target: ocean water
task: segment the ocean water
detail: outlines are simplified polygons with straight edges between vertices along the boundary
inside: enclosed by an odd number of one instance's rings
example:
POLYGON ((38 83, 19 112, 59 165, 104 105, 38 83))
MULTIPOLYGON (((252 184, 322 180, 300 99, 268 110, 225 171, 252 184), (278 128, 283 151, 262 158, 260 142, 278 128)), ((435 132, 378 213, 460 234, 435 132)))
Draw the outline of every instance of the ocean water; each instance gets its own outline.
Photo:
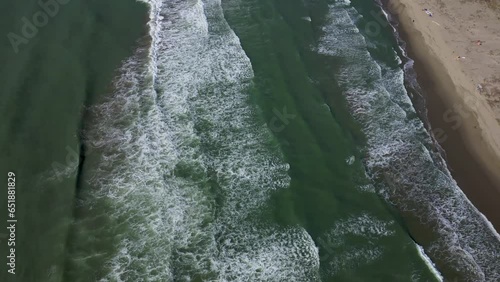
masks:
MULTIPOLYGON (((405 88, 404 56, 378 4, 372 1, 278 0, 143 0, 139 2, 90 4, 88 21, 124 16, 90 30, 87 43, 103 42, 101 47, 82 47, 84 66, 97 66, 99 61, 108 68, 82 69, 82 74, 89 74, 79 99, 71 100, 75 108, 83 107, 82 114, 75 116, 75 110, 66 112, 75 122, 65 130, 77 152, 77 165, 54 170, 46 160, 32 178, 55 191, 40 193, 52 201, 40 201, 38 211, 58 210, 58 214, 42 214, 32 220, 62 224, 43 251, 37 250, 19 259, 19 265, 48 256, 46 260, 21 273, 26 281, 442 281, 443 277, 463 281, 498 281, 499 273, 500 239, 482 215, 471 204, 456 185, 417 114, 405 88), (122 43, 114 64, 101 62, 117 47, 108 42, 122 43), (122 41, 105 37, 115 33, 122 41), (137 28, 128 34, 128 26, 137 28)), ((69 159, 62 140, 53 145, 53 150, 69 159)), ((35 197, 24 213, 34 213, 35 197)), ((68 14, 65 20, 86 21, 68 14)), ((81 76, 73 75, 70 85, 81 76)), ((39 157, 53 161, 51 155, 39 157)), ((67 5, 85 5, 77 1, 67 5)))
MULTIPOLYGON (((150 8, 150 28, 151 44, 124 63, 114 84, 115 92, 92 108, 92 121, 86 129, 87 143, 94 153, 83 167, 86 186, 79 200, 79 210, 75 224, 75 247, 70 256, 67 279, 77 280, 98 269, 96 280, 111 281, 325 281, 339 279, 365 280, 370 279, 437 280, 415 244, 407 234, 401 222, 375 192, 359 160, 361 144, 351 134, 363 135, 349 116, 347 105, 339 111, 350 127, 344 128, 332 115, 332 111, 314 78, 307 74, 307 62, 302 62, 298 52, 308 50, 308 56, 315 55, 312 46, 294 46, 293 32, 276 10, 252 1, 147 1, 150 8), (272 42, 273 24, 284 30, 277 42, 272 42), (94 245, 109 245, 106 253, 95 253, 94 245), (272 26, 261 19, 261 12, 271 13, 272 26), (102 220, 108 224, 95 228, 102 220)), ((300 24, 308 24, 300 15, 300 24)))
POLYGON ((0 109, 1 113, 0 132, 0 169, 3 183, 7 183, 7 174, 10 170, 16 174, 16 276, 7 272, 7 251, 11 246, 7 246, 7 189, 3 190, 0 200, 2 228, 0 232, 0 281, 62 281, 67 251, 66 241, 73 215, 74 201, 78 187, 78 168, 80 161, 80 137, 87 106, 107 92, 107 88, 122 60, 132 55, 137 40, 145 31, 147 7, 133 1, 110 0, 100 1, 62 1, 57 6, 50 6, 50 17, 37 1, 7 1, 0 2, 0 74, 0 109), (125 30, 121 24, 126 20, 131 24, 125 30), (17 36, 19 41, 10 41, 8 35, 17 36))

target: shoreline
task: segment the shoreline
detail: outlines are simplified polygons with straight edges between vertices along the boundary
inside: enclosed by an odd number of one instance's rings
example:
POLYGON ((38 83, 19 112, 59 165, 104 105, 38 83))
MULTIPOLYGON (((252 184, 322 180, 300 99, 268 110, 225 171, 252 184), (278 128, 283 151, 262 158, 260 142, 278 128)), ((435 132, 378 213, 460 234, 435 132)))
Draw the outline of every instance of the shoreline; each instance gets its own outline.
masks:
MULTIPOLYGON (((389 0, 387 6, 389 10, 398 20, 398 32, 406 44, 406 51, 413 60, 418 82, 422 89, 429 122, 435 139, 445 152, 444 158, 451 173, 458 185, 473 204, 487 219, 497 231, 500 230, 500 212, 498 206, 500 199, 500 176, 495 173, 500 170, 500 123, 495 119, 499 118, 481 94, 476 90, 475 77, 469 73, 475 70, 469 63, 454 59, 454 54, 458 54, 460 46, 452 46, 443 34, 448 28, 445 16, 437 17, 435 12, 440 11, 438 7, 432 8, 433 17, 429 17, 421 8, 434 7, 426 1, 413 2, 408 0, 389 0), (464 63, 471 69, 463 71, 464 63), (437 24, 436 19, 442 22, 437 24)), ((462 5, 458 3, 452 5, 462 5)))

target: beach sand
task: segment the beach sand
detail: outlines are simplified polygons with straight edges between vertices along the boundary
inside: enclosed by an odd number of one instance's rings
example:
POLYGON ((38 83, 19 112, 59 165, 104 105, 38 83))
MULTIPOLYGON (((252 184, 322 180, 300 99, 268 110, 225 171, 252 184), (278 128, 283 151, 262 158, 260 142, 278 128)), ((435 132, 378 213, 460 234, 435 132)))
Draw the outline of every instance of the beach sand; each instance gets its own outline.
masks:
POLYGON ((453 175, 460 187, 477 208, 490 220, 498 232, 500 228, 500 50, 500 8, 488 3, 494 2, 471 0, 464 1, 444 0, 432 1, 426 0, 388 0, 388 8, 398 19, 399 25, 398 29, 406 43, 409 56, 414 59, 418 80, 424 91, 429 119, 434 136, 446 153, 446 158, 453 175), (430 11, 431 16, 424 9, 430 11))

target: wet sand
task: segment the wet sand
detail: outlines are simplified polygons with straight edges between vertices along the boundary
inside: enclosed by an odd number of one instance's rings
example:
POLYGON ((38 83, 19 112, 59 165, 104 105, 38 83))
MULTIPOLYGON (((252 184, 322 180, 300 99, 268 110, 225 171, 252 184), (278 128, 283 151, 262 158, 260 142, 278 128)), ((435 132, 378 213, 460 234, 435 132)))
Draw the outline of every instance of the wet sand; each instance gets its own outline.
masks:
MULTIPOLYGON (((445 151, 447 163, 454 178, 463 191, 471 201, 487 218, 493 225, 497 231, 500 230, 500 204, 500 156, 497 144, 500 140, 498 133, 500 128, 498 121, 499 115, 495 108, 500 104, 494 101, 496 83, 494 78, 499 66, 498 61, 486 62, 488 54, 496 54, 499 43, 484 48, 484 42, 480 45, 465 43, 469 40, 465 36, 456 42, 452 41, 454 26, 453 17, 459 16, 452 13, 453 9, 445 9, 445 5, 452 6, 463 5, 459 2, 441 1, 433 6, 429 5, 427 1, 389 0, 388 7, 392 14, 398 18, 399 23, 398 30, 402 38, 407 44, 406 49, 410 58, 415 60, 414 66, 419 84, 422 88, 428 111, 427 115, 435 138, 445 151), (457 59, 460 49, 468 44, 465 59, 457 59), (433 17, 428 16, 422 9, 432 7, 433 17), (475 89, 478 83, 484 88, 480 91, 475 89), (483 48, 474 54, 474 47, 483 48), (475 57, 479 58, 472 62, 466 60, 475 57), (447 13, 439 14, 440 8, 447 13), (485 78, 481 81, 478 77, 485 78)), ((493 24, 487 16, 483 19, 475 17, 473 26, 485 26, 493 24)), ((488 34, 489 41, 494 43, 499 34, 488 34)), ((489 9, 481 4, 468 2, 467 5, 476 5, 476 8, 489 9)), ((495 22, 495 26, 500 26, 500 22, 495 22)))

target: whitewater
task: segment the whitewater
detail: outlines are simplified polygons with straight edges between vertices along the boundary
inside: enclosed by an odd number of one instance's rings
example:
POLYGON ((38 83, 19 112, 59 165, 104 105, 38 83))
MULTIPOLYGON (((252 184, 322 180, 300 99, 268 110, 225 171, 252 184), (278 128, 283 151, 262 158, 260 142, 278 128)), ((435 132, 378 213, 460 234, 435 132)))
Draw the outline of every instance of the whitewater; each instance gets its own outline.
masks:
POLYGON ((282 228, 256 218, 267 211, 266 203, 273 191, 287 188, 290 181, 288 174, 289 165, 285 162, 264 122, 259 119, 258 109, 249 104, 249 94, 252 89, 252 67, 237 38, 224 19, 220 1, 152 1, 146 1, 150 8, 150 45, 141 48, 125 62, 114 84, 114 93, 106 101, 90 109, 96 121, 86 131, 87 146, 99 154, 97 165, 88 172, 91 190, 78 205, 91 209, 96 206, 95 216, 75 222, 76 229, 87 238, 93 238, 93 244, 113 242, 115 252, 110 256, 82 249, 70 259, 84 273, 92 264, 101 263, 105 269, 98 279, 107 281, 318 281, 319 261, 318 250, 309 234, 301 226, 282 228), (89 227, 89 220, 107 216, 109 225, 93 229, 89 227))
MULTIPOLYGON (((261 111, 251 99, 256 90, 254 69, 238 37, 226 21, 220 0, 142 0, 149 8, 148 34, 133 55, 124 62, 113 84, 113 94, 89 109, 90 121, 84 132, 84 147, 92 153, 85 161, 82 178, 86 184, 77 201, 78 213, 73 222, 76 246, 70 250, 66 277, 87 277, 91 272, 93 281, 317 281, 385 260, 391 253, 392 239, 398 248, 408 242, 438 280, 443 280, 431 259, 445 260, 451 267, 466 269, 473 281, 493 281, 500 277, 500 271, 495 262, 498 252, 498 236, 456 185, 439 154, 433 148, 433 142, 415 111, 404 86, 404 75, 397 52, 391 49, 395 64, 389 65, 372 57, 370 50, 375 43, 365 38, 356 25, 362 17, 347 0, 331 4, 322 37, 313 49, 319 56, 340 58, 335 76, 353 116, 362 126, 367 138, 366 156, 363 161, 370 184, 359 186, 361 193, 378 193, 399 210, 416 214, 423 223, 430 225, 439 236, 428 245, 421 247, 410 240, 399 242, 400 222, 380 217, 368 208, 360 208, 345 216, 333 219, 317 238, 312 238, 303 225, 280 225, 273 221, 272 196, 291 187, 290 167, 277 141, 263 119, 261 111)), ((227 0, 224 4, 227 11, 252 18, 249 1, 227 0)), ((422 281, 422 271, 411 265, 411 281, 422 281)), ((344 161, 351 166, 359 161, 352 155, 344 161)), ((309 17, 302 22, 309 23, 316 19, 309 17)))
POLYGON ((342 88, 354 116, 363 126, 368 139, 368 150, 365 162, 369 174, 376 183, 378 192, 401 211, 409 212, 439 235, 425 248, 425 252, 435 259, 446 261, 447 266, 461 270, 465 270, 470 281, 498 281, 500 277, 500 268, 497 262, 500 249, 500 238, 487 220, 471 203, 456 184, 440 154, 434 148, 434 143, 415 111, 404 85, 404 73, 400 65, 401 61, 395 50, 391 51, 394 57, 395 67, 376 60, 369 51, 375 43, 366 39, 355 24, 363 18, 351 5, 349 1, 340 1, 329 6, 329 16, 323 30, 324 34, 316 48, 317 52, 322 55, 342 58, 344 63, 336 75, 342 88))

